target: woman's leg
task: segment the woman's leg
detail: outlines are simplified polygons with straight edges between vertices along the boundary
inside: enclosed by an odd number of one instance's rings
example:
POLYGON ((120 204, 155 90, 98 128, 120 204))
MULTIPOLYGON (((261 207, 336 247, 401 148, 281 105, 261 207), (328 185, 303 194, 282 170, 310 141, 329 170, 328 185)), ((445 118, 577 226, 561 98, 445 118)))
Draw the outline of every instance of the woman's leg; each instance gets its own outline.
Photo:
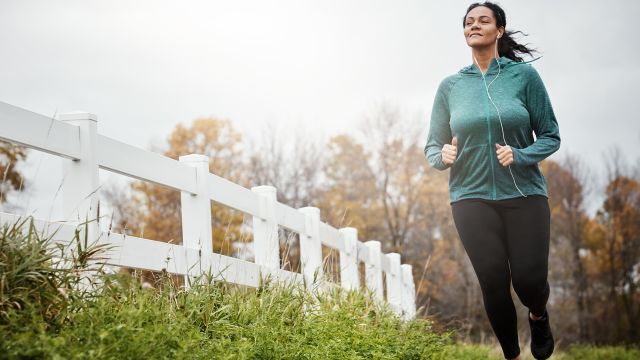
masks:
POLYGON ((500 215, 493 206, 483 200, 462 200, 451 205, 455 225, 479 281, 483 297, 484 306, 493 330, 502 348, 505 358, 514 359, 520 352, 517 330, 517 322, 516 313, 510 291, 510 275, 507 252, 502 221, 500 215))
POLYGON ((528 197, 501 201, 501 209, 506 230, 512 280, 514 289, 523 304, 536 316, 543 316, 550 290, 547 278, 550 234, 550 212, 547 198, 542 196, 530 196, 528 197))

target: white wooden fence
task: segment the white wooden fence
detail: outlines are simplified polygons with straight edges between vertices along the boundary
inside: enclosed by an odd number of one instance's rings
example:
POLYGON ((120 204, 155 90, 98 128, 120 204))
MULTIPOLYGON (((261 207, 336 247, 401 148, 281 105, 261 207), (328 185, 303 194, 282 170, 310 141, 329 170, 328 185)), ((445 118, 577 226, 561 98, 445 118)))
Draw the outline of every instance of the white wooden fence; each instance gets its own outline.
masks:
MULTIPOLYGON (((194 154, 181 156, 178 161, 125 144, 97 133, 97 116, 80 112, 63 114, 54 119, 0 102, 0 139, 64 158, 63 209, 65 223, 55 223, 38 220, 35 224, 44 229, 51 227, 56 229, 56 240, 70 241, 78 222, 86 218, 96 219, 98 215, 99 168, 171 188, 181 192, 183 243, 179 245, 101 231, 98 222, 91 222, 89 229, 90 238, 114 247, 107 255, 107 263, 111 265, 158 271, 164 269, 171 273, 189 276, 209 272, 228 282, 254 287, 258 286, 262 275, 281 281, 306 282, 310 287, 322 279, 322 245, 338 250, 340 262, 340 286, 346 289, 360 288, 359 262, 365 263, 365 283, 379 301, 386 300, 394 311, 407 319, 415 317, 415 289, 411 265, 402 264, 398 253, 382 254, 380 241, 358 242, 356 228, 337 229, 320 221, 320 210, 314 207, 295 209, 276 201, 276 188, 269 186, 257 186, 250 190, 208 172, 208 156, 194 154), (212 252, 211 201, 253 216, 253 230, 255 262, 250 262, 212 252), (299 234, 301 274, 280 269, 278 225, 299 234), (384 299, 383 275, 386 281, 386 299, 384 299)), ((19 215, 0 213, 0 222, 14 222, 19 215)))

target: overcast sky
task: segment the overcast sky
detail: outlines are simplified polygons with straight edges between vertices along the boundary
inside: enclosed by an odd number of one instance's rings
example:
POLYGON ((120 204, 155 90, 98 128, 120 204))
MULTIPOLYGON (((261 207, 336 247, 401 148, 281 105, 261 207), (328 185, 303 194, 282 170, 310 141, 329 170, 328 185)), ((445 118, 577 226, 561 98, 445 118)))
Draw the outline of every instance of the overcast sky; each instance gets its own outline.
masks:
MULTIPOLYGON (((268 121, 323 134, 353 131, 363 117, 379 101, 389 101, 411 114, 421 114, 426 135, 433 96, 440 80, 472 62, 462 34, 462 17, 469 1, 290 0, 268 1, 133 1, 127 0, 93 1, 0 0, 0 100, 46 115, 82 109, 97 114, 99 133, 144 148, 164 140, 177 122, 187 122, 204 115, 231 119, 245 135, 268 121)), ((602 171, 602 153, 617 144, 631 163, 640 157, 640 125, 638 113, 640 74, 640 43, 636 24, 640 8, 640 1, 614 0, 610 1, 499 1, 507 13, 507 29, 522 30, 530 35, 524 40, 542 51, 543 58, 534 63, 546 85, 560 125, 562 148, 553 158, 559 158, 568 151, 579 154, 602 171)), ((30 161, 40 174, 54 163, 48 158, 30 161)), ((51 186, 37 184, 30 193, 50 198, 51 186)))

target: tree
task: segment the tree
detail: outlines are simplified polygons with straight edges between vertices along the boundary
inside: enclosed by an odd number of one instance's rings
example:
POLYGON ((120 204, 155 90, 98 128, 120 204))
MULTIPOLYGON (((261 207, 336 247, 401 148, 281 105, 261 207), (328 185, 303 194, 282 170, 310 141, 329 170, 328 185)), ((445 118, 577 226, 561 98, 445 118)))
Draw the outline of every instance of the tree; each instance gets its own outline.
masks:
POLYGON ((360 239, 375 239, 382 240, 376 237, 381 231, 380 222, 375 220, 380 218, 380 204, 374 177, 368 167, 369 155, 365 152, 364 147, 349 135, 339 135, 330 139, 326 149, 328 160, 324 169, 326 180, 320 198, 320 206, 327 222, 337 227, 353 227, 358 229, 360 239))
POLYGON ((325 157, 323 147, 316 138, 299 130, 291 134, 283 134, 276 128, 268 125, 261 133, 259 138, 251 141, 248 171, 248 178, 252 186, 265 185, 274 186, 277 190, 278 201, 295 208, 307 206, 313 206, 317 203, 325 157))
MULTIPOLYGON (((299 208, 307 206, 318 206, 323 165, 326 157, 322 145, 317 138, 305 133, 299 128, 287 134, 272 124, 268 124, 260 133, 259 138, 250 140, 250 149, 247 174, 251 186, 268 185, 276 188, 278 201, 294 208, 299 208)), ((278 231, 280 250, 281 268, 295 272, 299 270, 300 261, 299 234, 279 226, 278 231)))
MULTIPOLYGON (((396 251, 402 253, 403 263, 413 264, 417 293, 417 305, 423 308, 424 314, 435 315, 443 322, 456 325, 469 324, 471 319, 485 319, 482 304, 478 302, 479 288, 473 270, 455 230, 450 211, 447 180, 448 173, 432 169, 424 157, 421 138, 422 126, 417 122, 408 120, 397 108, 389 104, 382 104, 372 110, 364 120, 360 132, 354 135, 343 134, 332 137, 325 149, 328 157, 324 173, 327 179, 323 184, 321 207, 329 222, 336 226, 352 226, 358 228, 360 240, 381 240, 385 252, 396 251)), ((463 326, 470 332, 491 331, 488 322, 473 321, 473 327, 463 326)))
POLYGON ((605 245, 601 252, 608 275, 610 299, 616 303, 621 300, 621 311, 616 313, 619 336, 625 331, 629 342, 639 342, 640 334, 636 325, 640 323, 640 293, 638 289, 640 282, 640 181, 623 175, 617 174, 609 182, 606 189, 606 198, 599 216, 608 230, 605 239, 605 245))
MULTIPOLYGON (((240 145, 241 136, 233 127, 230 121, 213 118, 196 119, 189 127, 178 124, 168 138, 168 147, 163 154, 176 160, 180 155, 199 154, 208 156, 210 160, 209 167, 210 172, 229 180, 246 186, 246 180, 240 145)), ((146 182, 138 181, 133 183, 129 209, 120 209, 121 213, 133 213, 133 219, 120 219, 121 223, 126 221, 131 232, 139 236, 151 239, 176 243, 180 243, 182 239, 180 193, 172 189, 146 182)), ((227 254, 233 253, 232 243, 244 240, 242 231, 243 214, 212 202, 213 251, 218 253, 227 254)), ((125 196, 117 195, 124 201, 130 200, 125 196)))
MULTIPOLYGON (((588 276, 584 258, 589 251, 588 238, 591 221, 585 210, 585 197, 587 193, 585 187, 589 178, 589 173, 585 165, 577 156, 567 155, 560 163, 550 160, 545 160, 541 166, 547 182, 549 197, 549 203, 552 216, 551 231, 551 236, 553 244, 550 262, 552 263, 550 276, 555 278, 555 286, 561 286, 568 285, 563 293, 572 296, 576 307, 578 331, 576 340, 586 342, 589 336, 590 312, 588 304, 588 276)), ((560 323, 574 327, 574 320, 566 319, 560 323)), ((566 314, 571 312, 561 312, 566 314)))
POLYGON ((384 228, 378 237, 384 241, 390 251, 404 252, 404 246, 408 243, 428 235, 424 232, 437 233, 438 227, 433 224, 428 217, 423 216, 425 208, 429 207, 428 201, 433 200, 433 194, 442 194, 442 190, 446 190, 446 184, 435 170, 430 168, 423 155, 421 141, 422 126, 415 120, 411 121, 406 119, 399 109, 389 104, 383 103, 374 109, 365 119, 361 127, 364 150, 371 155, 364 164, 375 181, 377 192, 376 198, 382 210, 380 219, 384 228))

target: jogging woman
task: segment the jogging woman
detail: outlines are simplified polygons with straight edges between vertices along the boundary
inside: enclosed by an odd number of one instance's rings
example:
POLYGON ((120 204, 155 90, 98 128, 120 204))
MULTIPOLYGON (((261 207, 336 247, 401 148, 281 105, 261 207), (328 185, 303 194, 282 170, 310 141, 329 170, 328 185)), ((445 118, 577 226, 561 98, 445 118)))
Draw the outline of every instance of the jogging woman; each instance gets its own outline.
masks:
POLYGON ((518 338, 516 313, 510 290, 511 283, 520 300, 529 310, 529 322, 531 330, 531 352, 536 359, 547 359, 555 348, 546 307, 550 290, 547 279, 548 267, 550 215, 546 182, 538 166, 539 162, 558 150, 560 143, 559 128, 546 89, 536 70, 522 59, 521 55, 531 55, 534 51, 512 39, 515 32, 506 29, 506 15, 496 3, 471 4, 463 19, 464 35, 471 52, 471 64, 441 81, 434 101, 425 153, 431 166, 440 170, 450 169, 449 192, 454 223, 480 284, 486 313, 506 359, 519 359, 520 350, 518 338))

